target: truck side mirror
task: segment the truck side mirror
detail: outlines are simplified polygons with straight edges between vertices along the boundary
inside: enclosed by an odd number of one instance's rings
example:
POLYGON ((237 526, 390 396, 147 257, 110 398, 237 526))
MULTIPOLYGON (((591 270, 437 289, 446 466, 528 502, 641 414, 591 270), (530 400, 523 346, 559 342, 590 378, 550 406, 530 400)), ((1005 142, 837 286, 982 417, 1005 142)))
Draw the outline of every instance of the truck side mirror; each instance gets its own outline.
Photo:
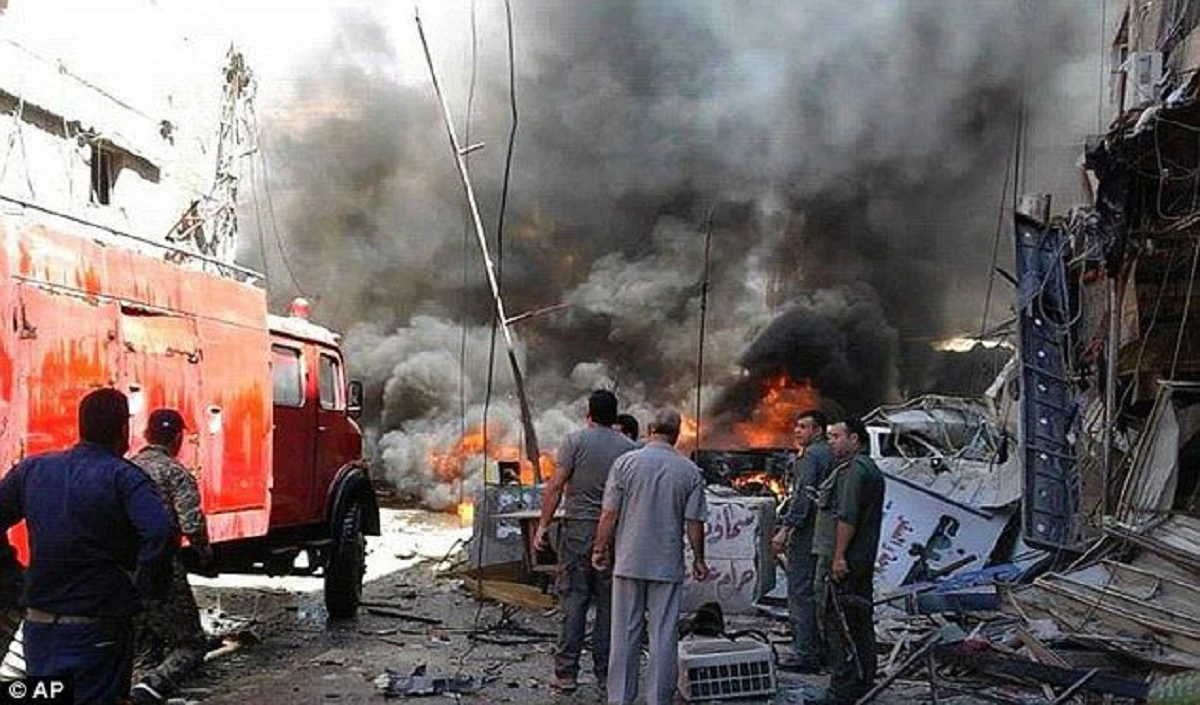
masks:
POLYGON ((361 381, 354 380, 349 382, 348 389, 348 394, 347 415, 353 419, 357 419, 362 415, 364 393, 363 386, 361 381))

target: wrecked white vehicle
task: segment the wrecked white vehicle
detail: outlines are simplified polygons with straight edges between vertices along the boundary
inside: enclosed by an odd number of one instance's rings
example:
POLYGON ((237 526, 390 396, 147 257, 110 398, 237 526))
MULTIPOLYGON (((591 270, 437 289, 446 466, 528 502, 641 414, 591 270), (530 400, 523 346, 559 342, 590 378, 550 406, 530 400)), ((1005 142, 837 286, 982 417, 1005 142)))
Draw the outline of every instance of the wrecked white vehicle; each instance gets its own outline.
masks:
POLYGON ((893 594, 904 586, 934 581, 945 576, 981 570, 987 566, 1014 563, 1027 551, 1008 530, 1021 498, 1021 471, 1008 431, 997 421, 986 401, 951 397, 923 396, 897 406, 880 407, 865 419, 870 437, 870 452, 887 478, 885 505, 875 577, 877 594, 893 594))

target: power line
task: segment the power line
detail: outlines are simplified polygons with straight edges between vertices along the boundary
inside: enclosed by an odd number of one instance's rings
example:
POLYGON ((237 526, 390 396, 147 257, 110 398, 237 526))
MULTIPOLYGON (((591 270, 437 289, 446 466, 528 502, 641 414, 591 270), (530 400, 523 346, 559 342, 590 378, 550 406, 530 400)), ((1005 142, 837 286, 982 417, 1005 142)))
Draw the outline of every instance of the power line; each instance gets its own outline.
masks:
POLYGON ((257 120, 256 112, 251 114, 256 142, 258 146, 258 153, 262 163, 263 171, 262 184, 267 203, 271 234, 286 271, 296 292, 302 296, 307 296, 299 282, 279 234, 273 201, 269 184, 270 176, 270 170, 266 159, 266 151, 257 120))
POLYGON ((257 172, 253 158, 250 162, 251 186, 251 198, 255 215, 259 255, 261 262, 264 283, 268 291, 270 290, 270 277, 265 242, 266 234, 257 192, 258 186, 257 172))
MULTIPOLYGON (((464 206, 464 224, 462 236, 462 279, 460 295, 460 316, 461 320, 459 386, 460 438, 467 435, 466 386, 466 368, 468 325, 468 307, 469 255, 471 220, 469 206, 464 206)), ((470 77, 464 123, 465 142, 470 146, 471 124, 477 77, 477 9, 476 0, 470 2, 470 77)), ((482 583, 480 578, 475 591, 476 608, 472 622, 472 634, 479 632, 483 606, 482 583)), ((469 638, 467 648, 459 657, 456 677, 460 677, 467 660, 474 651, 477 641, 469 638)), ((488 460, 485 439, 483 453, 483 482, 485 487, 482 505, 487 513, 486 477, 488 460)), ((461 470, 458 489, 458 505, 462 505, 464 501, 464 485, 466 480, 465 455, 464 466, 461 470)), ((481 531, 475 547, 478 567, 482 567, 483 538, 486 533, 481 531)), ((464 164, 469 159, 469 155, 464 155, 464 164)))
POLYGON ((1097 134, 1102 133, 1104 128, 1103 118, 1105 87, 1105 57, 1107 26, 1107 0, 1102 0, 1101 13, 1101 22, 1099 44, 1098 69, 1097 126, 1097 134))
POLYGON ((1190 273, 1184 307, 1175 345, 1171 368, 1171 378, 1175 379, 1176 368, 1189 316, 1198 263, 1200 263, 1200 237, 1197 237, 1194 249, 1190 273))
MULTIPOLYGON (((510 0, 505 0, 509 85, 510 125, 501 192, 496 235, 497 247, 497 282, 502 288, 503 278, 503 232, 507 210, 511 171, 519 116, 517 104, 515 73, 515 48, 511 4, 510 0)), ((497 330, 500 323, 497 316, 493 316, 490 334, 489 353, 483 417, 483 443, 485 458, 488 444, 487 424, 490 407, 490 401, 494 385, 494 370, 497 330)), ((536 477, 540 458, 529 458, 533 464, 536 477)))
MULTIPOLYGON (((468 325, 468 312, 469 298, 467 293, 469 280, 470 217, 469 208, 464 205, 464 222, 461 243, 461 261, 460 318, 461 324, 459 358, 459 391, 460 437, 465 437, 467 433, 466 388, 466 368, 468 325)), ((464 135, 466 144, 471 145, 471 124, 477 77, 477 11, 476 0, 470 0, 470 76, 465 117, 464 135)), ((464 500, 465 467, 459 477, 458 499, 460 506, 464 500)), ((469 160, 469 155, 464 155, 464 161, 469 160)))
POLYGON ((979 337, 983 339, 987 332, 988 328, 987 324, 990 311, 990 304, 993 292, 998 262, 999 245, 1003 228, 1007 195, 1011 173, 1015 158, 1015 145, 1018 139, 1019 131, 1019 122, 1014 126, 1013 139, 1014 146, 1009 151, 999 202, 996 231, 994 237, 991 264, 989 269, 987 290, 979 337))

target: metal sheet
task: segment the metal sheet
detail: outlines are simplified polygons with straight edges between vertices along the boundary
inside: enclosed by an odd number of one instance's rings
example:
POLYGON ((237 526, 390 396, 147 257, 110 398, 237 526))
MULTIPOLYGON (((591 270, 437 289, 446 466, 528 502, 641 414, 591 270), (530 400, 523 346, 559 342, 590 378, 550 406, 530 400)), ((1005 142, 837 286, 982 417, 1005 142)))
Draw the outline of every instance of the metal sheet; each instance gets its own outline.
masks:
POLYGON ((268 350, 269 336, 265 330, 232 326, 220 321, 201 319, 196 322, 202 346, 203 360, 201 388, 206 407, 202 432, 208 436, 200 446, 208 452, 201 460, 201 481, 204 494, 204 510, 209 514, 252 509, 262 509, 264 528, 268 517, 270 504, 272 407, 270 402, 268 350))
POLYGON ((875 571, 875 587, 877 594, 889 594, 906 584, 921 580, 917 570, 918 558, 908 552, 917 543, 926 548, 929 568, 934 570, 972 556, 976 557, 962 566, 959 571, 977 570, 985 565, 1010 518, 1012 511, 983 512, 948 500, 929 491, 899 479, 887 475, 885 498, 879 548, 875 571))
POLYGON ((134 452, 146 442, 141 435, 151 412, 159 408, 171 408, 181 412, 187 428, 186 439, 179 456, 180 463, 196 472, 201 455, 200 445, 206 435, 201 432, 204 409, 200 387, 200 366, 202 358, 194 319, 174 315, 146 314, 124 309, 120 316, 120 333, 122 344, 122 389, 129 395, 131 411, 132 447, 134 452))
POLYGON ((1081 483, 1072 440, 1078 433, 1078 404, 1071 366, 1070 321, 1072 317, 1066 287, 1064 254, 1069 244, 1066 233, 1056 227, 1044 228, 1019 214, 1016 218, 1016 267, 1019 284, 1018 311, 1018 345, 1021 368, 1020 427, 1021 458, 1024 471, 1022 535, 1030 545, 1050 550, 1074 548, 1079 543, 1081 483))
POLYGON ((30 455, 71 447, 78 441, 77 406, 84 395, 97 388, 116 385, 118 379, 117 308, 114 304, 103 304, 65 293, 45 291, 23 282, 17 288, 18 365, 21 385, 25 394, 26 424, 21 456, 30 455))

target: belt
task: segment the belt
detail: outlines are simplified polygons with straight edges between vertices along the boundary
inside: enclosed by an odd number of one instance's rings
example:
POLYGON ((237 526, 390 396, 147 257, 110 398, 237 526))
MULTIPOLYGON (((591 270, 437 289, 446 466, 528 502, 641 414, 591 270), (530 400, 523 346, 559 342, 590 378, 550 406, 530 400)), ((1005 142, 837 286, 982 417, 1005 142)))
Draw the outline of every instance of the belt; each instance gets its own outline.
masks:
POLYGON ((25 610, 24 619, 29 622, 43 624, 86 624, 102 622, 107 620, 103 618, 81 615, 61 615, 48 612, 35 608, 30 607, 25 610))

